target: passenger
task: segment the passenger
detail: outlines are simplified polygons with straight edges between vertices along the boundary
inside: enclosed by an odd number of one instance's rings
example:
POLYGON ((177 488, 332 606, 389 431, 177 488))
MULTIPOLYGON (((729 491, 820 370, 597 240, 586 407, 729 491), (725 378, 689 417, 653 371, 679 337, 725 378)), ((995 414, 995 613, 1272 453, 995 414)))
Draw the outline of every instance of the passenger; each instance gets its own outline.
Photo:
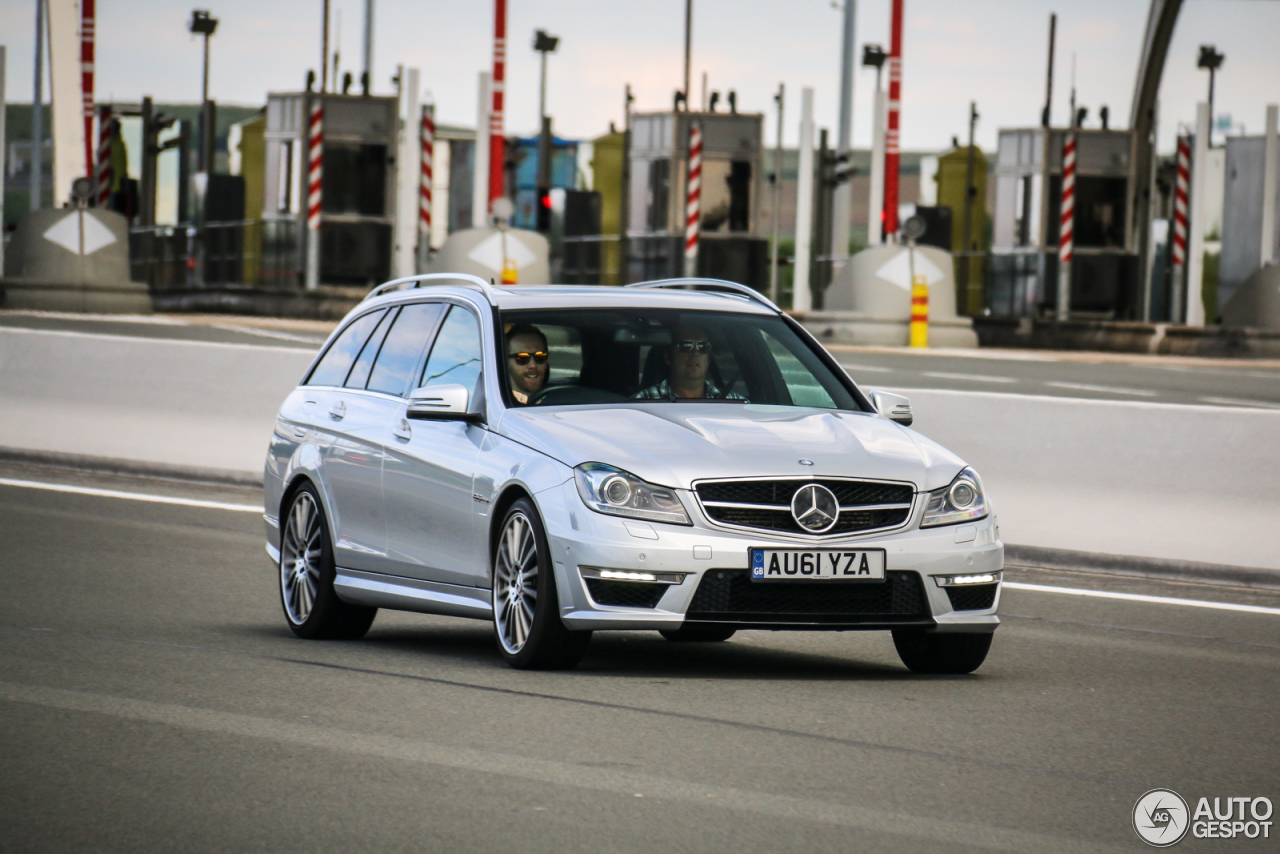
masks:
POLYGON ((519 324, 512 327, 506 335, 508 359, 507 371, 512 396, 519 405, 527 405, 531 396, 545 387, 549 371, 549 356, 546 336, 535 326, 528 324, 519 324))
POLYGON ((660 400, 711 399, 747 400, 742 395, 718 388, 707 375, 710 366, 713 345, 705 331, 693 325, 682 325, 674 331, 672 344, 664 354, 669 373, 669 378, 636 393, 632 399, 660 400))

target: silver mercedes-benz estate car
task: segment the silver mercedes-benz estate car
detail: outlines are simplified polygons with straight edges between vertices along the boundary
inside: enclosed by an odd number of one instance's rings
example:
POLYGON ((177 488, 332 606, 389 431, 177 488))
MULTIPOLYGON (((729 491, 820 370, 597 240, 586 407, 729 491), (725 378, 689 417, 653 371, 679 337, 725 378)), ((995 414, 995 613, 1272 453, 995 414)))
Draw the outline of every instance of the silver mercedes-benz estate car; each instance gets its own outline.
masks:
POLYGON ((498 287, 466 275, 437 275, 398 280, 377 288, 341 323, 280 411, 264 469, 267 550, 278 570, 282 605, 290 629, 304 638, 360 638, 380 607, 492 620, 500 655, 518 668, 572 668, 596 630, 655 630, 671 641, 724 641, 740 630, 890 630, 902 662, 917 672, 970 673, 984 661, 996 626, 1003 554, 992 507, 977 473, 958 457, 914 431, 906 398, 860 389, 822 346, 777 307, 745 286, 710 280, 672 280, 625 287, 534 286, 498 287))

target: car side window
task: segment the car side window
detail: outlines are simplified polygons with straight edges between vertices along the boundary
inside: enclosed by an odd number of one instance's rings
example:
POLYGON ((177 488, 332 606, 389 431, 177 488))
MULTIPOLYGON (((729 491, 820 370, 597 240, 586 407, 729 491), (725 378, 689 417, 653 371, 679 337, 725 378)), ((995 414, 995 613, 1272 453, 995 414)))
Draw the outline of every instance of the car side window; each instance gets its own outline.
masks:
POLYGON ((401 396, 407 392, 412 375, 429 341, 430 333, 446 307, 438 303, 416 303, 404 306, 384 340, 368 382, 367 389, 401 396))
POLYGON ((386 313, 385 309, 365 314, 351 322, 328 349, 304 384, 319 386, 342 386, 351 370, 353 363, 377 325, 386 313))
POLYGON ((418 385, 423 386, 434 384, 452 383, 461 384, 473 393, 482 369, 482 345, 478 320, 468 311, 456 305, 451 307, 441 327, 418 385))
POLYGON ((389 329, 394 322, 397 309, 392 308, 379 324, 362 349, 351 370, 344 385, 346 388, 364 389, 375 359, 378 354, 389 329))

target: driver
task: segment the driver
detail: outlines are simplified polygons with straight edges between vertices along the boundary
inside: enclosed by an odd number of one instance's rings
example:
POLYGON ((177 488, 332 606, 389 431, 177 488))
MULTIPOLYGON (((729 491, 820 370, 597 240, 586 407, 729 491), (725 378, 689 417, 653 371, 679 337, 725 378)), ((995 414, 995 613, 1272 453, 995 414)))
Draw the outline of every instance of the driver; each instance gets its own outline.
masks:
POLYGON ((747 400, 742 395, 718 388, 708 376, 713 345, 704 329, 688 324, 682 324, 674 331, 672 343, 664 354, 670 377, 637 393, 632 398, 651 400, 713 399, 747 400))
POLYGON ((549 356, 546 336, 536 327, 530 324, 517 324, 508 331, 506 341, 508 358, 507 371, 512 396, 519 405, 528 405, 530 397, 545 387, 549 371, 549 356))

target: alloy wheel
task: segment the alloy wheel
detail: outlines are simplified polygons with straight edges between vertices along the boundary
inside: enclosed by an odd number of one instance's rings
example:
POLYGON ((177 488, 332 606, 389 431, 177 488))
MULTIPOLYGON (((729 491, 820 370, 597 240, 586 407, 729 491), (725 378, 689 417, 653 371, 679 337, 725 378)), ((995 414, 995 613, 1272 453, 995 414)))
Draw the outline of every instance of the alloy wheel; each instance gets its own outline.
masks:
POLYGON ((319 517, 319 509, 309 492, 301 491, 297 496, 290 510, 284 533, 280 563, 282 597, 287 616, 294 625, 301 625, 309 618, 320 590, 320 564, 322 552, 322 528, 319 517))
POLYGON ((518 653, 527 642, 533 626, 538 588, 539 569, 536 543, 531 521, 525 514, 517 512, 511 515, 507 520, 499 540, 494 569, 493 604, 500 643, 509 654, 518 653))

